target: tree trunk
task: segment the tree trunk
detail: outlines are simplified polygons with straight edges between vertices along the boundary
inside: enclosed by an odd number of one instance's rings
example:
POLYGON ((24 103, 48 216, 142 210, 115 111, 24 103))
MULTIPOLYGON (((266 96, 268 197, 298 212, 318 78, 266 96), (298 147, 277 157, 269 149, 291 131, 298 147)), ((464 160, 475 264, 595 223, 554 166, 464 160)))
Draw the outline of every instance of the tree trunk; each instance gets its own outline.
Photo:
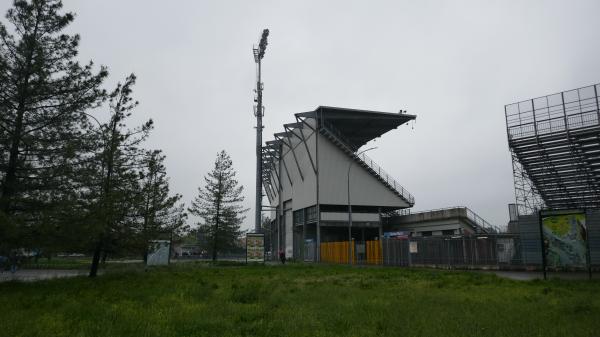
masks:
POLYGON ((222 195, 222 176, 220 172, 219 174, 218 182, 219 190, 219 194, 217 197, 216 213, 215 220, 215 229, 213 237, 213 252, 212 261, 216 263, 217 257, 218 241, 219 222, 220 216, 220 211, 222 195))
MULTIPOLYGON (((119 119, 115 118, 112 122, 111 129, 112 129, 111 138, 110 151, 109 155, 107 159, 107 174, 104 183, 103 193, 103 197, 106 199, 110 195, 113 169, 113 163, 116 144, 115 143, 115 136, 117 124, 119 119)), ((91 267, 89 277, 96 277, 102 251, 102 246, 104 234, 101 234, 97 245, 94 251, 94 253, 91 267)), ((106 223, 106 227, 103 229, 103 233, 106 233, 110 227, 112 223, 110 220, 113 216, 109 216, 106 223)), ((104 207, 109 207, 104 199, 103 203, 104 207)))
POLYGON ((213 262, 216 262, 217 258, 217 250, 218 246, 217 244, 217 240, 218 234, 217 236, 218 228, 218 219, 215 225, 215 232, 213 236, 212 259, 213 262))
POLYGON ((105 251, 103 251, 101 261, 102 265, 105 266, 106 264, 107 259, 108 255, 108 253, 105 249, 105 251))
POLYGON ((96 277, 100 260, 101 250, 102 252, 102 246, 101 242, 99 242, 94 251, 89 277, 96 277))
POLYGON ((21 107, 18 112, 13 135, 12 135, 10 152, 7 167, 1 198, 0 199, 2 203, 2 210, 8 214, 10 209, 10 199, 15 195, 16 179, 16 173, 19 151, 19 145, 21 141, 21 135, 23 124, 22 126, 24 111, 21 107))

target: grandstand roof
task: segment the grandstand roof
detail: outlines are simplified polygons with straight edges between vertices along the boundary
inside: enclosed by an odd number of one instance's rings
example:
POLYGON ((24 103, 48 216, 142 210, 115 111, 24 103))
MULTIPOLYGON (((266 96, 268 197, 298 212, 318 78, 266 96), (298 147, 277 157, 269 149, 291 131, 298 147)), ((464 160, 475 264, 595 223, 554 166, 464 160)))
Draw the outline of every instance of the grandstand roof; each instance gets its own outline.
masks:
POLYGON ((366 143, 411 120, 415 120, 417 116, 403 113, 394 113, 344 108, 324 106, 319 106, 316 110, 308 112, 296 113, 296 117, 305 117, 316 118, 321 126, 325 126, 338 132, 342 139, 351 147, 355 150, 366 144, 366 143))

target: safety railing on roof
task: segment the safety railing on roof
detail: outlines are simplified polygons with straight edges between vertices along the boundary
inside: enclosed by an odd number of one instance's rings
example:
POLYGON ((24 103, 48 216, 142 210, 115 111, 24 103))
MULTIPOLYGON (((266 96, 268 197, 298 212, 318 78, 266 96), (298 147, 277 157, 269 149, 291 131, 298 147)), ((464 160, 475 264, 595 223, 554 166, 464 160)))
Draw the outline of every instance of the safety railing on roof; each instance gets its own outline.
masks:
POLYGON ((474 222, 477 225, 487 231, 485 232, 497 233, 499 232, 499 228, 491 224, 467 207, 463 207, 466 209, 467 218, 474 222))
POLYGON ((591 127, 600 125, 600 84, 594 85, 514 103, 505 106, 505 114, 509 139, 516 139, 542 135, 569 130, 591 127))
POLYGON ((412 206, 415 201, 413 196, 401 185, 375 162, 368 156, 364 153, 357 155, 353 155, 363 162, 375 173, 384 181, 391 187, 393 187, 406 201, 412 206))
POLYGON ((390 175, 384 170, 380 166, 364 153, 357 155, 341 134, 332 125, 326 125, 321 128, 322 132, 327 133, 329 137, 337 139, 338 146, 346 148, 345 149, 353 159, 364 164, 373 174, 377 176, 391 188, 397 192, 404 199, 408 202, 411 207, 414 205, 415 201, 414 197, 390 175))
POLYGON ((438 212, 445 211, 454 210, 458 209, 470 220, 478 227, 482 229, 487 233, 501 233, 500 227, 491 224, 469 208, 465 206, 455 206, 453 207, 449 207, 429 210, 414 212, 410 211, 410 209, 405 209, 395 212, 395 215, 401 216, 404 215, 416 215, 421 214, 438 212))

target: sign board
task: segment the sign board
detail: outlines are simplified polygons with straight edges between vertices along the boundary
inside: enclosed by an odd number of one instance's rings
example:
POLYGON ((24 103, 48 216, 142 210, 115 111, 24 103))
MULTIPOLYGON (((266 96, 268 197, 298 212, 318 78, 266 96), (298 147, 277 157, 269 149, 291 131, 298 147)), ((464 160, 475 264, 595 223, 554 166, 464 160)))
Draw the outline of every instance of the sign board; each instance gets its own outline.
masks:
POLYGON ((416 241, 412 241, 410 242, 409 243, 409 252, 412 253, 418 253, 418 243, 416 241))
POLYGON ((264 234, 258 233, 247 233, 246 238, 246 262, 256 262, 263 263, 265 260, 264 256, 265 252, 264 243, 264 234))
POLYGON ((160 265, 169 265, 170 245, 170 240, 153 240, 149 242, 147 261, 147 266, 160 265))
POLYGON ((385 232, 383 236, 384 238, 403 239, 408 239, 410 235, 410 232, 400 231, 396 231, 394 232, 385 232))
POLYGON ((585 212, 579 211, 542 211, 540 214, 541 232, 543 243, 543 250, 545 261, 545 266, 555 268, 587 268, 587 232, 585 212))

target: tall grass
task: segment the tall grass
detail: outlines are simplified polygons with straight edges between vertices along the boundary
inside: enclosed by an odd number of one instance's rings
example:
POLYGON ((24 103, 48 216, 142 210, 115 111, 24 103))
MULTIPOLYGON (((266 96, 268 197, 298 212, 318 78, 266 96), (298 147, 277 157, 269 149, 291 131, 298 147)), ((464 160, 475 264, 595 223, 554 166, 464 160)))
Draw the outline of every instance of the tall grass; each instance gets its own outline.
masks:
POLYGON ((79 278, 27 283, 0 283, 0 336, 593 336, 600 335, 600 283, 596 281, 513 281, 482 273, 382 268, 354 268, 343 266, 302 265, 270 266, 212 266, 190 263, 144 271, 143 267, 109 272, 97 279, 79 278))

